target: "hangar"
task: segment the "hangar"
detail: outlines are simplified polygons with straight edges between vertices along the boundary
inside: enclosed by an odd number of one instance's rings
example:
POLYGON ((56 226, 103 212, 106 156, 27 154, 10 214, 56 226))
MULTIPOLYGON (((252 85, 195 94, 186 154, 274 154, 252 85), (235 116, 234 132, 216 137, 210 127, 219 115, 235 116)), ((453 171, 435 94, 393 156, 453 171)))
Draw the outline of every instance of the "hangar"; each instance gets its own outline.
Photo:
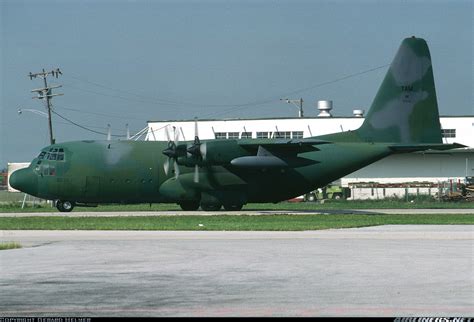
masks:
MULTIPOLYGON (((407 154, 393 155, 343 177, 338 184, 350 190, 350 199, 379 199, 389 197, 402 197, 411 194, 421 194, 440 195, 437 191, 456 190, 470 176, 474 176, 474 115, 467 116, 440 116, 440 122, 442 130, 443 143, 459 143, 468 147, 446 151, 430 151, 407 154)), ((274 138, 286 139, 303 138, 356 129, 364 122, 363 110, 354 110, 352 116, 335 116, 331 115, 332 101, 318 101, 319 115, 312 117, 213 119, 203 119, 198 121, 199 138, 206 139, 274 138)), ((148 121, 148 125, 144 140, 161 141, 166 141, 176 135, 180 141, 188 141, 194 139, 195 125, 194 120, 166 120, 162 121, 148 121)))

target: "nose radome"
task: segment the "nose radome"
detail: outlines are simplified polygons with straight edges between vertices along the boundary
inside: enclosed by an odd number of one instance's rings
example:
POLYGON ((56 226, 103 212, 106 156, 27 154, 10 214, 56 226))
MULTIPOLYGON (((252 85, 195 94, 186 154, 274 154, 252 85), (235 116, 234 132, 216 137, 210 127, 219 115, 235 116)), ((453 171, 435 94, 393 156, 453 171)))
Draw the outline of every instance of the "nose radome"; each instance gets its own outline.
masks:
POLYGON ((9 180, 10 186, 17 190, 27 193, 31 195, 37 195, 37 178, 35 174, 28 168, 24 168, 26 169, 21 169, 17 170, 11 174, 9 180))
POLYGON ((18 171, 15 171, 11 174, 9 179, 9 183, 11 187, 17 190, 20 190, 18 185, 19 183, 19 179, 18 172, 21 170, 16 170, 18 171))

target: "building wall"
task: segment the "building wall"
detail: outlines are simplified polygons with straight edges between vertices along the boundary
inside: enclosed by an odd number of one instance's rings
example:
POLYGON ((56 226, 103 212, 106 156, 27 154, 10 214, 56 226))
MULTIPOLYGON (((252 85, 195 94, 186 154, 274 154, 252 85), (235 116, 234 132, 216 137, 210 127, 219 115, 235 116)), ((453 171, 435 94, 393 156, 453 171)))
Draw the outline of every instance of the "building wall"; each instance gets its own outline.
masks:
POLYGON ((390 198, 406 199, 409 200, 413 198, 413 196, 422 196, 424 195, 437 196, 437 194, 440 189, 436 187, 428 188, 419 187, 403 188, 404 187, 396 188, 375 188, 359 187, 351 188, 351 195, 350 200, 376 200, 390 198))
MULTIPOLYGON (((215 139, 215 133, 231 133, 238 132, 240 137, 243 132, 252 132, 252 138, 257 138, 257 132, 303 132, 303 137, 308 137, 356 129, 363 123, 363 118, 298 118, 276 119, 220 120, 199 120, 198 125, 198 130, 200 139, 215 139)), ((146 140, 163 141, 167 141, 166 129, 172 139, 175 131, 179 131, 179 140, 193 140, 194 137, 195 125, 194 121, 161 121, 159 122, 148 122, 149 127, 146 140)))
MULTIPOLYGON (((263 119, 242 119, 220 120, 199 120, 198 125, 199 135, 200 139, 215 139, 215 133, 239 133, 239 137, 244 132, 252 132, 252 138, 256 138, 256 132, 294 132, 299 131, 303 132, 303 137, 309 137, 344 131, 357 129, 363 122, 365 118, 357 117, 315 117, 311 118, 285 118, 263 119)), ((194 139, 195 124, 193 120, 188 121, 148 121, 148 131, 145 140, 162 141, 168 141, 166 133, 167 129, 171 139, 175 131, 179 132, 179 141, 192 140, 194 139)), ((456 136, 444 139, 444 143, 460 143, 470 147, 474 147, 474 116, 448 116, 439 118, 443 130, 455 130, 456 136)))

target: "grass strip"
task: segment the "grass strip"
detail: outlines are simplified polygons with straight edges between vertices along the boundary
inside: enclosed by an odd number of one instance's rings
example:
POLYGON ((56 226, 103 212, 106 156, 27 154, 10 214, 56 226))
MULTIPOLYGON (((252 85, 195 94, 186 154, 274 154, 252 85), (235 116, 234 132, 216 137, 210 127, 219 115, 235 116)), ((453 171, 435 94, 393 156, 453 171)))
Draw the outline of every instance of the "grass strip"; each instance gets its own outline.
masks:
POLYGON ((0 217, 0 230, 181 230, 200 231, 294 231, 361 227, 393 224, 398 225, 411 224, 474 225, 474 214, 385 214, 368 215, 356 214, 338 214, 336 215, 259 215, 255 216, 243 215, 190 216, 162 216, 110 217, 0 217))
POLYGON ((20 244, 16 242, 0 242, 0 250, 4 250, 13 249, 22 248, 21 244, 20 244))
MULTIPOLYGON (((270 211, 274 210, 303 211, 313 211, 331 209, 470 209, 474 208, 474 202, 449 202, 427 201, 420 201, 408 202, 397 200, 374 200, 360 201, 330 200, 323 203, 315 202, 281 202, 276 204, 270 203, 264 203, 260 204, 252 203, 244 206, 243 210, 255 210, 259 211, 266 210, 270 211)), ((73 212, 79 212, 130 211, 181 211, 181 208, 175 204, 133 204, 129 205, 113 204, 108 205, 100 205, 97 207, 78 207, 74 208, 73 212)), ((0 213, 33 212, 57 212, 56 208, 46 205, 36 205, 35 207, 27 206, 23 210, 19 204, 5 204, 0 206, 0 213)))

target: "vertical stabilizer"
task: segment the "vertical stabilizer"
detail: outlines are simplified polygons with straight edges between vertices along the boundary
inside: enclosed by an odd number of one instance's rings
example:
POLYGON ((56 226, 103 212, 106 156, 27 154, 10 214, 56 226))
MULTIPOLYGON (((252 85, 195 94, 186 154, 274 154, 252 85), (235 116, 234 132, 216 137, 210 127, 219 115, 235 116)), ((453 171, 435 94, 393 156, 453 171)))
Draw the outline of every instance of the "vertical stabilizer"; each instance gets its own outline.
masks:
POLYGON ((411 143, 442 143, 441 132, 436 94, 430 54, 426 41, 420 38, 411 37, 404 39, 376 95, 363 124, 357 132, 364 140, 376 142, 411 143))

